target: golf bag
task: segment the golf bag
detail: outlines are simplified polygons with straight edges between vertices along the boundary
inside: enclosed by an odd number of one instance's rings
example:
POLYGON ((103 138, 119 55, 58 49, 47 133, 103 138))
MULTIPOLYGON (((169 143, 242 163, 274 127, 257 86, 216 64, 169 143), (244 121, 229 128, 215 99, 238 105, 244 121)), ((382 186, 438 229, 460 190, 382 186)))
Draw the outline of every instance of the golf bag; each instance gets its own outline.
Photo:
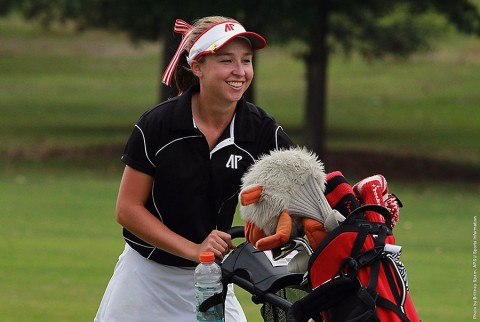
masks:
POLYGON ((405 267, 400 261, 401 247, 395 245, 395 239, 392 233, 389 211, 385 207, 374 205, 365 205, 354 210, 343 222, 322 241, 309 260, 309 279, 313 290, 305 297, 294 303, 288 313, 288 321, 307 321, 310 317, 317 321, 335 322, 340 321, 362 321, 415 322, 420 321, 410 297, 405 267), (374 211, 381 214, 386 219, 386 223, 373 222, 365 220, 364 211, 374 211))

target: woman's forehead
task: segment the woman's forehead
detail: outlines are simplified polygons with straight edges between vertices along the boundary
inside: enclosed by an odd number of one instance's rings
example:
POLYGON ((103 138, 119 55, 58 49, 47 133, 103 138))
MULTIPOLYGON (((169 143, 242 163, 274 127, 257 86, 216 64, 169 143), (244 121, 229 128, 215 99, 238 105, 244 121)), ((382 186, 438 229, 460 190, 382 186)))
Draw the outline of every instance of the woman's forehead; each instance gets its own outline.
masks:
POLYGON ((238 53, 245 54, 252 54, 253 51, 250 43, 247 39, 240 37, 238 37, 231 40, 220 48, 220 49, 216 51, 216 54, 238 53))

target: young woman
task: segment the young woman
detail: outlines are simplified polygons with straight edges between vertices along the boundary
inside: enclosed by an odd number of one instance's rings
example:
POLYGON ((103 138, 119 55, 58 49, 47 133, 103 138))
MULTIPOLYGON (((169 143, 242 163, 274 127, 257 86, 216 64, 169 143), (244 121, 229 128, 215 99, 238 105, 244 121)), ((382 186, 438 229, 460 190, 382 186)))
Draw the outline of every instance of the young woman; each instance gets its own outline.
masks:
MULTIPOLYGON (((259 34, 246 31, 240 23, 230 18, 213 16, 200 19, 192 26, 178 19, 174 30, 184 35, 176 54, 165 71, 163 81, 169 85, 174 74, 180 94, 145 112, 137 122, 126 145, 122 160, 126 164, 119 190, 116 212, 117 221, 123 226, 123 235, 126 242, 125 250, 120 257, 99 308, 95 321, 195 321, 195 301, 193 273, 201 252, 212 251, 220 260, 235 246, 226 232, 232 225, 242 175, 259 156, 272 150, 293 146, 292 142, 277 123, 260 108, 242 98, 253 78, 252 53, 267 44, 259 34), (179 62, 186 52, 186 63, 179 62)), ((231 287, 226 300, 226 321, 247 321, 231 287)))

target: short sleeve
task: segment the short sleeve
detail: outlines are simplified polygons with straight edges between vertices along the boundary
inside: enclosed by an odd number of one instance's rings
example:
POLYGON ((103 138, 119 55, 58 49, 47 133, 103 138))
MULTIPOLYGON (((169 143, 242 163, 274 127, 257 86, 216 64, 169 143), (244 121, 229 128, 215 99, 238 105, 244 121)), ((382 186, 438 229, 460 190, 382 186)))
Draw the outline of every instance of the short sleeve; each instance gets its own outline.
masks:
POLYGON ((156 141, 151 130, 149 130, 148 123, 141 119, 134 127, 125 147, 121 160, 127 165, 137 170, 153 176, 155 172, 155 147, 153 143, 156 141))

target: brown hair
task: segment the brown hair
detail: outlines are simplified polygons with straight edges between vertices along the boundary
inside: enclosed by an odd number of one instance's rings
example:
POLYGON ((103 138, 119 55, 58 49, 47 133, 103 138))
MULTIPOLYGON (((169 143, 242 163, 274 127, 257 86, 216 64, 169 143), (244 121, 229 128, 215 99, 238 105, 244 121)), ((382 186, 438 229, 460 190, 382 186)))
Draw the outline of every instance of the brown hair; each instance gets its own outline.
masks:
MULTIPOLYGON (((177 89, 180 95, 187 89, 191 86, 198 83, 198 79, 192 72, 188 63, 185 55, 181 55, 181 56, 175 71, 174 76, 175 81, 177 89)), ((211 16, 207 17, 201 18, 193 22, 194 31, 190 35, 186 45, 186 51, 189 51, 192 46, 194 42, 202 33, 213 25, 227 20, 235 20, 230 18, 222 16, 211 16)), ((202 62, 202 57, 200 57, 199 61, 202 62)))

